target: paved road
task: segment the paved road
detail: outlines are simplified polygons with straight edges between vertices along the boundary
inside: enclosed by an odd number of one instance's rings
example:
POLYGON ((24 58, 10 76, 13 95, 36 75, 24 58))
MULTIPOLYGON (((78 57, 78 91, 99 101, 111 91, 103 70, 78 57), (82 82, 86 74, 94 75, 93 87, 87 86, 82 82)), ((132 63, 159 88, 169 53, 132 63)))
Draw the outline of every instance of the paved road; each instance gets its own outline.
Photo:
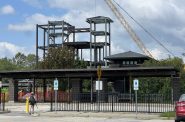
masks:
POLYGON ((7 115, 3 114, 5 115, 0 115, 0 121, 3 122, 174 122, 174 120, 159 120, 155 119, 151 120, 139 120, 132 118, 107 118, 91 117, 47 117, 43 116, 45 117, 40 116, 34 117, 36 116, 13 116, 7 115))
POLYGON ((174 122, 174 120, 164 120, 161 118, 156 118, 152 119, 148 118, 147 117, 142 119, 142 118, 137 119, 134 117, 126 118, 128 117, 114 117, 106 116, 108 117, 103 116, 102 118, 101 116, 95 117, 97 116, 91 117, 86 117, 88 116, 80 117, 74 117, 74 115, 73 113, 70 117, 66 112, 66 114, 59 112, 52 112, 52 114, 48 114, 47 111, 44 115, 44 113, 40 114, 37 113, 33 115, 29 115, 24 112, 20 111, 15 111, 13 112, 4 114, 0 114, 0 122, 174 122))

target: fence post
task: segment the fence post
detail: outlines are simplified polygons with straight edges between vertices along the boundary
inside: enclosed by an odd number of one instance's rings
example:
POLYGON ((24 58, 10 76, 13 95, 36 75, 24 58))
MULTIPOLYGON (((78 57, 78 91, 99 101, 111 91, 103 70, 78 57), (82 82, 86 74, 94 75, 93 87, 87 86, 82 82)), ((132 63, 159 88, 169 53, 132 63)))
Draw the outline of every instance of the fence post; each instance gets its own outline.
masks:
POLYGON ((114 100, 113 102, 114 97, 113 99, 113 93, 111 93, 112 95, 112 113, 114 111, 113 108, 113 104, 114 100))
POLYGON ((80 100, 80 93, 77 94, 78 98, 77 96, 78 100, 77 98, 78 107, 77 111, 79 112, 79 108, 80 100))
POLYGON ((52 104, 53 101, 52 96, 53 98, 52 94, 52 90, 50 96, 51 97, 50 100, 50 111, 53 111, 53 102, 52 104))
POLYGON ((150 94, 148 92, 148 113, 150 113, 150 94))
POLYGON ((2 98, 1 87, 0 90, 0 110, 2 110, 1 106, 2 104, 2 98))
POLYGON ((3 93, 3 111, 5 111, 5 93, 3 93))

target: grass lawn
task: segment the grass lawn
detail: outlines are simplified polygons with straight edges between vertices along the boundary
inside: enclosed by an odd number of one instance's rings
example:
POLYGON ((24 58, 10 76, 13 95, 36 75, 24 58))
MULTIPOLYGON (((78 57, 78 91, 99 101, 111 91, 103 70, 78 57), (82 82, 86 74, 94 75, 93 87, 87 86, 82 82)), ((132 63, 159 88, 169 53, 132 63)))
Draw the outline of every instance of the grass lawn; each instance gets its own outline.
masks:
POLYGON ((166 117, 170 118, 171 117, 175 117, 175 112, 173 111, 169 112, 165 112, 160 114, 161 117, 166 117))

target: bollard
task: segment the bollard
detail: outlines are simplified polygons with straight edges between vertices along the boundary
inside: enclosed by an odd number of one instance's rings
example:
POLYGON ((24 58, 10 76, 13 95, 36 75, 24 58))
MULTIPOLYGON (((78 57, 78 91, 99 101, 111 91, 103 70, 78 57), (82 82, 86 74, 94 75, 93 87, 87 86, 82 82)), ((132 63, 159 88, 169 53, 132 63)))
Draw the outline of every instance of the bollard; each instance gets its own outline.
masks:
POLYGON ((26 113, 29 113, 29 99, 30 98, 26 97, 26 113))

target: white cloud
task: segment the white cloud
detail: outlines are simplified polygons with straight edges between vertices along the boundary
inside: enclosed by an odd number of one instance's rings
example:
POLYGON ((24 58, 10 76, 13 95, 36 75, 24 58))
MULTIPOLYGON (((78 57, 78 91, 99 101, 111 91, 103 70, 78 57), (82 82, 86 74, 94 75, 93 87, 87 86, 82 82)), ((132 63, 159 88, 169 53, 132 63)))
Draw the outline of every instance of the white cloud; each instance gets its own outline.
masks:
POLYGON ((48 16, 38 13, 36 13, 30 16, 26 17, 24 22, 19 24, 9 24, 8 27, 9 30, 18 31, 35 31, 36 24, 45 24, 49 21, 56 20, 61 20, 61 17, 53 16, 48 16))
POLYGON ((23 52, 21 53, 28 54, 29 53, 28 49, 27 51, 25 47, 21 47, 11 43, 7 42, 3 41, 5 42, 1 41, 0 44, 0 58, 9 57, 9 58, 15 56, 16 53, 19 52, 23 52))
POLYGON ((5 5, 7 6, 2 6, 4 7, 0 8, 0 14, 13 14, 15 12, 14 8, 10 5, 5 5))
MULTIPOLYGON (((126 51, 131 50, 139 53, 139 49, 116 18, 108 7, 103 0, 96 0, 96 8, 95 5, 95 1, 79 0, 47 0, 49 6, 46 7, 59 10, 66 9, 64 14, 58 15, 50 15, 46 16, 46 15, 40 13, 36 13, 30 16, 26 17, 22 23, 14 24, 9 24, 9 30, 20 31, 35 31, 35 24, 46 24, 50 20, 64 20, 68 22, 76 27, 89 27, 89 24, 85 23, 86 18, 94 16, 106 16, 111 17, 114 21, 111 27, 112 34, 111 39, 112 37, 112 54, 118 53, 121 51, 126 51)), ((171 51, 175 53, 177 48, 182 48, 182 53, 185 45, 184 37, 185 27, 185 9, 184 7, 185 1, 178 2, 175 0, 152 0, 148 1, 144 0, 115 0, 126 10, 138 21, 146 28, 150 31, 155 35, 157 39, 162 40, 166 40, 161 42, 171 51)), ((127 20, 145 45, 151 52, 155 58, 168 57, 168 53, 161 53, 165 52, 155 41, 150 38, 143 32, 141 28, 140 28, 120 10, 124 15, 127 20)), ((85 37, 83 34, 82 37, 77 36, 83 41, 86 38, 89 40, 89 36, 85 37)), ((180 51, 176 53, 180 56, 180 51)), ((39 1, 33 0, 37 3, 39 1)), ((28 1, 29 0, 23 0, 28 1)))
POLYGON ((156 48, 152 50, 151 49, 152 56, 156 59, 158 60, 163 59, 169 58, 170 55, 169 54, 164 52, 163 50, 156 48))
POLYGON ((8 27, 9 30, 18 31, 35 31, 35 28, 36 24, 47 24, 48 22, 49 21, 64 20, 68 22, 73 25, 77 26, 78 27, 84 27, 85 23, 86 25, 85 27, 89 26, 88 25, 85 21, 87 17, 92 17, 92 14, 88 13, 89 12, 74 10, 72 10, 70 11, 66 14, 62 16, 57 16, 55 15, 51 16, 47 16, 43 14, 39 13, 36 13, 30 16, 26 17, 24 22, 23 23, 15 24, 9 24, 8 27))
POLYGON ((111 56, 112 54, 121 53, 125 51, 125 48, 124 50, 121 46, 120 48, 120 45, 115 45, 113 42, 111 45, 111 56))
MULTIPOLYGON (((129 12, 132 17, 133 17, 143 25, 148 30, 153 33, 154 36, 160 41, 172 52, 177 56, 179 56, 181 51, 177 52, 176 49, 181 48, 185 46, 185 40, 184 42, 185 33, 184 35, 185 29, 185 18, 184 13, 185 15, 185 10, 183 6, 185 3, 185 1, 167 0, 152 0, 148 1, 144 0, 116 0, 123 8, 129 12)), ((155 41, 150 38, 148 38, 149 36, 140 28, 127 17, 123 11, 121 11, 124 15, 124 16, 136 32, 148 49, 149 50, 153 50, 151 51, 155 58, 156 57, 165 57, 163 56, 157 56, 155 55, 160 55, 164 52, 167 52, 164 50, 155 50, 161 48, 155 41)), ((169 54, 165 53, 165 56, 169 54)))
POLYGON ((34 30, 34 25, 32 24, 26 23, 28 24, 20 24, 16 25, 12 24, 9 24, 8 27, 9 30, 20 31, 30 31, 34 30))

